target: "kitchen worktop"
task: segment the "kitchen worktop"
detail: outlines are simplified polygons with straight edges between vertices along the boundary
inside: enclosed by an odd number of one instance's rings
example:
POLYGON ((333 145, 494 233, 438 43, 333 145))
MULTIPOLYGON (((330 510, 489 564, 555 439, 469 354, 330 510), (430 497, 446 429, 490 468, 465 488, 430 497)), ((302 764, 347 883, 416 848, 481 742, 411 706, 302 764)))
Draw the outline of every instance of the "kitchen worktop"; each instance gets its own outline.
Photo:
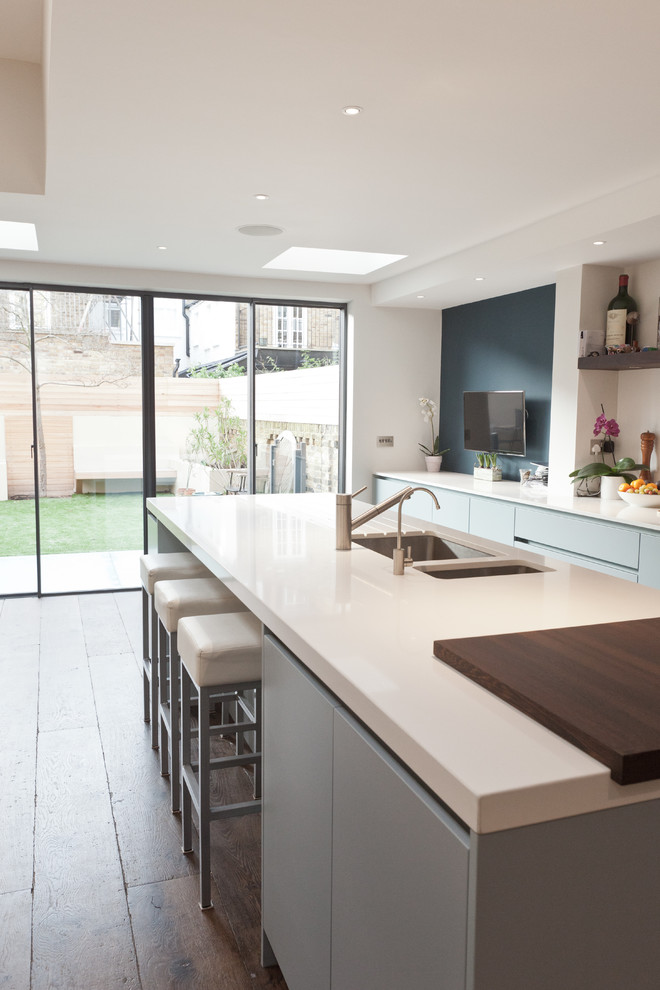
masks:
POLYGON ((521 504, 533 505, 586 518, 607 520, 652 531, 660 531, 660 511, 656 509, 640 508, 627 504, 621 499, 603 500, 599 497, 579 497, 569 494, 560 494, 541 484, 522 485, 516 481, 504 481, 494 482, 477 480, 471 475, 443 471, 439 472, 413 471, 404 470, 399 472, 378 472, 379 477, 401 480, 402 484, 424 485, 521 504))
MULTIPOLYGON (((433 641, 660 616, 659 591, 430 524, 407 520, 409 529, 428 529, 495 554, 527 558, 550 568, 539 573, 440 581, 409 567, 403 577, 393 576, 391 560, 358 546, 347 552, 335 551, 335 496, 310 494, 221 497, 166 497, 147 500, 149 512, 186 547, 195 552, 311 671, 442 800, 475 832, 491 832, 660 797, 660 780, 624 786, 612 782, 609 769, 434 657, 433 641)), ((396 513, 390 512, 360 528, 360 532, 396 530, 396 513)))

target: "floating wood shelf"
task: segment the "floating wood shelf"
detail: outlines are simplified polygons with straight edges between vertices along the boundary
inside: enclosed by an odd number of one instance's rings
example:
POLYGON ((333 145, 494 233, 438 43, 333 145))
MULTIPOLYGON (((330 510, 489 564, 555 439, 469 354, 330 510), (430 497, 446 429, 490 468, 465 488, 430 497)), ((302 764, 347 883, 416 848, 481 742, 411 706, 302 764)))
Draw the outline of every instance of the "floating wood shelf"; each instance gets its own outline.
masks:
POLYGON ((594 357, 578 357, 578 370, 605 370, 610 371, 633 370, 640 370, 648 368, 660 368, 660 350, 655 351, 635 352, 612 355, 605 355, 594 357))

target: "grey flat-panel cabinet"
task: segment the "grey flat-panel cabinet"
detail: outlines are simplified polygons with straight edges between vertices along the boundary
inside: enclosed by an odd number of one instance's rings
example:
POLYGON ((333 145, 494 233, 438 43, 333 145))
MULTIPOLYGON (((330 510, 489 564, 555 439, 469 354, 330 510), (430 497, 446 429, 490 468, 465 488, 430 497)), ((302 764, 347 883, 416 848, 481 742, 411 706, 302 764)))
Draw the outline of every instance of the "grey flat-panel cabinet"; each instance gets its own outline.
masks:
POLYGON ((265 935, 285 976, 289 990, 330 990, 330 915, 332 815, 333 710, 337 703, 274 638, 267 635, 264 641, 264 769, 263 802, 262 922, 265 935))
POLYGON ((469 834, 344 709, 335 710, 333 801, 332 970, 332 990, 465 990, 469 834))

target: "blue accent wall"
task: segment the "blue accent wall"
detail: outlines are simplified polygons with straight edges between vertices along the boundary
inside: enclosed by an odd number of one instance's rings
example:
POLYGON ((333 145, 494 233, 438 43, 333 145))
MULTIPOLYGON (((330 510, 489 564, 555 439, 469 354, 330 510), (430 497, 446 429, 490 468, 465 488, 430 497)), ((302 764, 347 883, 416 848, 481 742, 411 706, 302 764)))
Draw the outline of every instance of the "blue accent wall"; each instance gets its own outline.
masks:
POLYGON ((526 394, 527 420, 527 457, 499 455, 498 460, 505 479, 518 480, 520 468, 533 467, 532 461, 548 465, 555 300, 555 284, 443 310, 442 321, 441 386, 439 416, 440 447, 451 447, 450 452, 443 456, 442 469, 470 474, 476 461, 474 453, 464 450, 463 429, 463 392, 470 390, 524 390, 526 394))

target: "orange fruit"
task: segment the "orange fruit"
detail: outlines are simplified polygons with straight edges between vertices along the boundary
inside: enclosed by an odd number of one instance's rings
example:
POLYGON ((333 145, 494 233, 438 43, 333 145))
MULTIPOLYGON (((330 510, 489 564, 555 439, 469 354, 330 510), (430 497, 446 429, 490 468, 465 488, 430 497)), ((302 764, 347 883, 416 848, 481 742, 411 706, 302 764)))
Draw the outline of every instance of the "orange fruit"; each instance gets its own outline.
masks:
POLYGON ((631 487, 630 484, 624 481, 620 486, 619 485, 618 491, 624 492, 629 491, 631 487))
POLYGON ((646 482, 642 478, 637 478, 632 482, 631 487, 635 490, 637 490, 644 486, 646 482))

